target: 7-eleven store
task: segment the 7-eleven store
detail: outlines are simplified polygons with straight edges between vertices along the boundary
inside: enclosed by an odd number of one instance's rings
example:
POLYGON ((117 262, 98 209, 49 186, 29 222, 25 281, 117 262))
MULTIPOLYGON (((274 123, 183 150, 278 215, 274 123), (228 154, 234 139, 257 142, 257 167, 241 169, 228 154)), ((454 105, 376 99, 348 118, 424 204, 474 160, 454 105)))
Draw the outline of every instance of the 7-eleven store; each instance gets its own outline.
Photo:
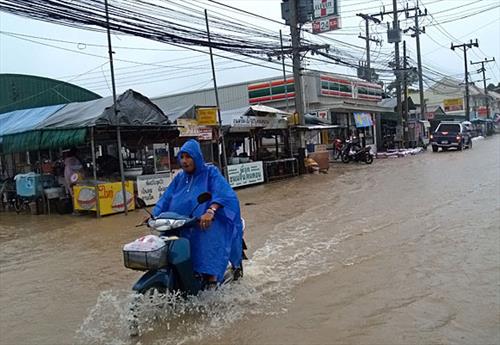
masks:
MULTIPOLYGON (((382 89, 380 85, 353 78, 324 73, 308 72, 303 78, 306 107, 306 112, 339 127, 330 131, 329 141, 331 142, 335 136, 346 138, 353 136, 360 138, 367 145, 372 145, 375 151, 381 140, 377 122, 380 126, 380 114, 388 111, 387 107, 382 107, 376 104, 382 99, 382 89)), ((294 111, 294 100, 295 94, 293 78, 289 78, 285 83, 282 78, 249 84, 247 87, 249 104, 257 104, 261 103, 284 110, 294 111)), ((322 143, 326 143, 323 138, 322 143)))
MULTIPOLYGON (((328 138, 323 137, 321 142, 332 141, 334 136, 340 136, 344 138, 351 136, 362 136, 367 145, 371 145, 375 148, 381 141, 379 133, 381 113, 394 111, 376 104, 382 99, 382 87, 377 84, 371 83, 355 78, 326 73, 314 72, 306 72, 303 77, 304 93, 306 105, 306 112, 324 120, 338 128, 330 131, 328 138)), ((222 111, 232 110, 250 105, 261 104, 269 106, 293 113, 295 109, 294 101, 295 93, 293 77, 287 77, 286 83, 281 77, 279 77, 218 87, 219 99, 222 111)), ((216 105, 213 89, 200 90, 161 97, 152 100, 164 111, 169 114, 173 109, 191 106, 195 104, 216 105)))

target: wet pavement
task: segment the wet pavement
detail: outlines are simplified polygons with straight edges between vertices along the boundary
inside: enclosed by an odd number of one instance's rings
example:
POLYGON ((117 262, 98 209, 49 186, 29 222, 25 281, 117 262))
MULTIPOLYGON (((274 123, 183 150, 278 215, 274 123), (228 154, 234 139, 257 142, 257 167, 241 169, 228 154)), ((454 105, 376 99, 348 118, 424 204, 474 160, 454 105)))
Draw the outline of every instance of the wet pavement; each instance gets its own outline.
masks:
POLYGON ((310 175, 238 191, 247 223, 246 238, 251 250, 243 281, 214 294, 179 303, 174 309, 144 321, 142 337, 130 339, 126 333, 126 313, 130 287, 141 274, 123 268, 121 247, 146 232, 133 226, 144 216, 140 211, 96 219, 85 216, 34 216, 0 213, 0 344, 203 344, 214 342, 221 344, 499 344, 500 338, 500 135, 475 142, 472 150, 427 153, 405 158, 377 160, 372 164, 334 164, 327 175, 310 175))

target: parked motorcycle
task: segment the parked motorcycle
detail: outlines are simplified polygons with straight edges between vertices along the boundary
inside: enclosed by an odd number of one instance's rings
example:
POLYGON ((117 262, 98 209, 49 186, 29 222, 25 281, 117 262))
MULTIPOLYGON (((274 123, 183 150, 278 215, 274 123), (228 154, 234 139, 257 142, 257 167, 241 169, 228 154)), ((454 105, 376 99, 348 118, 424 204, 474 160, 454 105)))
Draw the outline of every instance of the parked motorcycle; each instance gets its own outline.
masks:
MULTIPOLYGON (((196 198, 198 203, 189 216, 180 215, 173 212, 165 212, 156 217, 151 216, 147 224, 152 230, 153 234, 142 237, 124 246, 123 250, 124 262, 125 267, 135 270, 146 271, 131 288, 137 293, 130 307, 129 328, 131 337, 138 334, 138 322, 136 310, 137 305, 142 297, 163 294, 170 292, 178 292, 182 296, 195 295, 206 288, 208 284, 202 276, 193 271, 189 240, 180 236, 181 230, 195 226, 199 219, 192 216, 197 207, 211 199, 211 193, 203 193, 196 198)), ((229 264, 222 284, 226 284, 236 280, 243 276, 242 266, 238 268, 232 268, 229 264)), ((146 206, 144 200, 138 199, 138 204, 142 207, 146 206)), ((247 249, 244 242, 243 249, 247 249)))
POLYGON ((342 162, 347 164, 351 161, 359 161, 364 162, 367 164, 371 164, 373 161, 373 155, 369 146, 365 147, 360 147, 359 144, 355 143, 351 141, 346 141, 346 145, 343 150, 342 155, 342 162))

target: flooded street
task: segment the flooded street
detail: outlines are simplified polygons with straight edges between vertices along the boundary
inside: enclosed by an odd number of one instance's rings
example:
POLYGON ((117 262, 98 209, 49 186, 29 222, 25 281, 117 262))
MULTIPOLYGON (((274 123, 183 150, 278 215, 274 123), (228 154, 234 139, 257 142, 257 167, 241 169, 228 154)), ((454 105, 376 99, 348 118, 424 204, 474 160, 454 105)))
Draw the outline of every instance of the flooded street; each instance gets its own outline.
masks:
POLYGON ((178 303, 171 310, 144 320, 141 338, 128 338, 126 314, 132 284, 141 274, 123 267, 121 247, 145 233, 147 229, 134 227, 145 215, 139 211, 97 219, 84 216, 22 216, 0 212, 0 344, 206 344, 212 342, 225 344, 500 344, 500 152, 500 135, 484 140, 476 141, 472 150, 428 153, 405 158, 377 160, 371 165, 334 163, 328 174, 306 176, 238 191, 247 226, 246 239, 250 248, 243 281, 218 292, 178 303))

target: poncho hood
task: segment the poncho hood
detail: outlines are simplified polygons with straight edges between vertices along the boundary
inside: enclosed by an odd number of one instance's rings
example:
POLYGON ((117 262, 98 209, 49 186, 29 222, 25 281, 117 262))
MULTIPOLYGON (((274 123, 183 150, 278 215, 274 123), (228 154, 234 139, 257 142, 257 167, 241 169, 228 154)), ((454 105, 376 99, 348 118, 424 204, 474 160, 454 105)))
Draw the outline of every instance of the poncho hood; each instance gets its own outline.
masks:
POLYGON ((196 175, 200 174, 202 171, 206 169, 205 163, 202 152, 201 153, 201 148, 198 142, 194 139, 190 139, 182 146, 177 156, 178 161, 180 166, 181 161, 181 157, 182 153, 187 153, 193 160, 195 164, 195 170, 193 174, 196 175))

